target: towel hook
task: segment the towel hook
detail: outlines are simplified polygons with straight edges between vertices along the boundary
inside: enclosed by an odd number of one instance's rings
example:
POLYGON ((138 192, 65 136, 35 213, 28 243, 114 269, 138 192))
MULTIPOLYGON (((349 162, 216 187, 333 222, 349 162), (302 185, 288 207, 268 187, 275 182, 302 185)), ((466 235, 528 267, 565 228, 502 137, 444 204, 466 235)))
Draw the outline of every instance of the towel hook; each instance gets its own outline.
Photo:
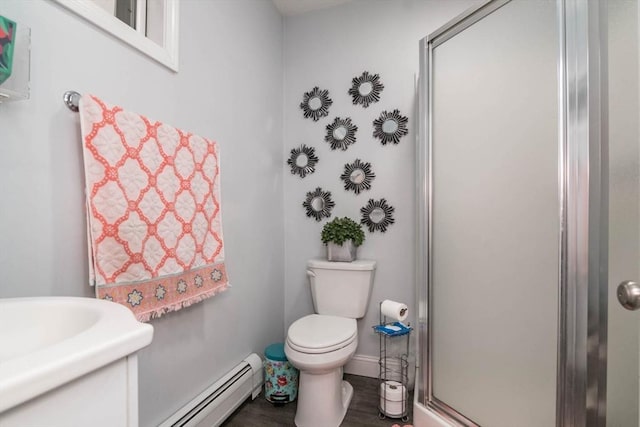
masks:
POLYGON ((66 91, 63 96, 63 100, 65 104, 70 110, 74 112, 78 112, 79 110, 79 101, 81 97, 81 96, 78 92, 72 91, 66 91))

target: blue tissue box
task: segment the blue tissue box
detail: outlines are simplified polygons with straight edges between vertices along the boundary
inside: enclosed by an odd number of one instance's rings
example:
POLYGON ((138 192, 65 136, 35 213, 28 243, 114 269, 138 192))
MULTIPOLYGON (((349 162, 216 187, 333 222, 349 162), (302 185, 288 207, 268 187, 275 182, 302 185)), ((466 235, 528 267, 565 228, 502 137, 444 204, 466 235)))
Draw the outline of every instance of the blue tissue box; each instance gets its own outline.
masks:
POLYGON ((383 324, 374 326, 374 330, 378 333, 383 334, 389 336, 396 336, 405 335, 409 333, 412 329, 411 327, 404 324, 400 322, 396 322, 388 324, 383 324))

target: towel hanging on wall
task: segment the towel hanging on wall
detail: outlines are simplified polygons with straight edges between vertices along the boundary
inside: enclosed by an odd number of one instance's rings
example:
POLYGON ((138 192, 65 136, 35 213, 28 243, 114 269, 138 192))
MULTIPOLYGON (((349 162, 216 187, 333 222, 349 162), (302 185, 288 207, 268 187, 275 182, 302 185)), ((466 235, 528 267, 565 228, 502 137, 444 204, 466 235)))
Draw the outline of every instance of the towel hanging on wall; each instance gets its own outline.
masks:
POLYGON ((217 143, 108 104, 93 95, 84 95, 80 102, 80 108, 87 201, 87 218, 89 249, 90 282, 96 285, 96 297, 112 300, 130 308, 141 322, 193 304, 227 289, 228 281, 224 260, 224 251, 220 204, 220 178, 219 155, 217 143))

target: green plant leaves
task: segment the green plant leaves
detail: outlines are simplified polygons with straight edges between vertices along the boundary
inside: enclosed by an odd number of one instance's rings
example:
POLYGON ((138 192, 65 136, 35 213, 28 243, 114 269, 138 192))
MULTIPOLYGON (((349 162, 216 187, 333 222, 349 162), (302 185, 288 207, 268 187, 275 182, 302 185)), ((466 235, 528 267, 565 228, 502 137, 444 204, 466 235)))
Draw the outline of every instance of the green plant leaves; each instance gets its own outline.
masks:
POLYGON ((358 247, 364 242, 365 238, 364 232, 360 224, 347 217, 337 218, 325 224, 321 234, 321 239, 324 244, 331 242, 341 245, 348 240, 352 240, 355 246, 358 247))

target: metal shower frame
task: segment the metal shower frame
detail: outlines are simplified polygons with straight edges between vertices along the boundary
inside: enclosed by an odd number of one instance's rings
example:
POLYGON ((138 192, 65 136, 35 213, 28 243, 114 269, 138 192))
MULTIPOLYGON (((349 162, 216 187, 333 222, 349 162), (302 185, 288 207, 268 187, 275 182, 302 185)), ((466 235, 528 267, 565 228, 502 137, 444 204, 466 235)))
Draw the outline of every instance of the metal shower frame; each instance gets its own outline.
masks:
MULTIPOLYGON (((558 58, 558 125, 560 227, 558 242, 560 252, 558 285, 558 338, 556 412, 556 427, 587 426, 606 426, 607 307, 608 243, 608 177, 607 0, 556 0, 559 35, 558 58)), ((432 191, 432 83, 433 49, 512 0, 489 0, 455 18, 420 42, 420 70, 418 105, 419 117, 417 147, 417 195, 418 199, 416 263, 418 324, 417 328, 418 368, 416 385, 417 401, 452 425, 477 426, 474 422, 434 396, 432 385, 432 338, 428 327, 432 321, 429 303, 432 287, 430 268, 432 261, 431 221, 432 191)))

